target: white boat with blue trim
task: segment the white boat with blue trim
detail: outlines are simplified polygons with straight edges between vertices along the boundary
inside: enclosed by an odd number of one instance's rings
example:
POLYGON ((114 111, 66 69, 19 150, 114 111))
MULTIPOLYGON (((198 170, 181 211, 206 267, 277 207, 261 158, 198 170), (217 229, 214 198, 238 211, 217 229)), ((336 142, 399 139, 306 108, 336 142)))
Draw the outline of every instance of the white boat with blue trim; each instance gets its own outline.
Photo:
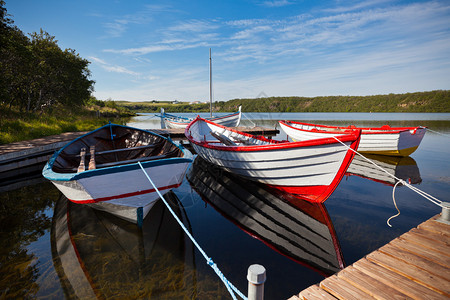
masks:
MULTIPOLYGON (((171 114, 165 112, 163 108, 161 108, 161 114, 160 116, 166 128, 178 129, 180 128, 184 129, 196 118, 191 118, 179 116, 171 114)), ((206 119, 218 124, 229 127, 235 127, 239 126, 242 114, 241 110, 241 106, 239 106, 238 111, 228 114, 220 116, 212 116, 206 119)))
POLYGON ((340 141, 333 138, 327 138, 301 142, 278 141, 260 136, 254 136, 198 117, 185 129, 185 134, 197 154, 207 161, 243 177, 266 184, 274 188, 298 195, 311 202, 323 202, 330 196, 341 180, 354 156, 353 150, 357 148, 360 138, 360 131, 356 130, 336 138, 340 141))
POLYGON ((186 171, 193 158, 191 153, 181 145, 175 143, 170 139, 149 131, 115 124, 108 124, 82 136, 70 142, 54 154, 43 169, 43 176, 49 180, 72 202, 82 204, 88 204, 98 209, 107 211, 129 221, 141 224, 148 212, 159 197, 155 190, 149 183, 139 164, 150 174, 157 188, 163 194, 181 185, 186 171))
POLYGON ((293 121, 284 121, 278 121, 283 131, 295 141, 301 141, 342 135, 357 129, 361 129, 361 140, 358 148, 358 152, 384 155, 401 156, 408 156, 414 152, 418 147, 426 132, 426 128, 421 126, 415 127, 390 127, 388 124, 380 127, 357 127, 353 125, 347 127, 333 126, 305 123, 293 121))

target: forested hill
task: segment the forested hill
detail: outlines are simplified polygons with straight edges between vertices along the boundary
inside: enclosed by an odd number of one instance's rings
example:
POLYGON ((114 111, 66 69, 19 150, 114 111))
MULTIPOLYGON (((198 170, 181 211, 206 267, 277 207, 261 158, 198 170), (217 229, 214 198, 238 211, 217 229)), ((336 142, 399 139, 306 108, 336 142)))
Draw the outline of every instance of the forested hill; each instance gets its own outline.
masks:
POLYGON ((224 102, 216 102, 215 106, 217 111, 235 111, 239 105, 242 105, 242 110, 249 112, 268 112, 272 111, 277 112, 450 112, 450 90, 437 90, 437 91, 396 94, 379 95, 369 96, 333 96, 311 97, 274 97, 251 99, 235 99, 224 102))

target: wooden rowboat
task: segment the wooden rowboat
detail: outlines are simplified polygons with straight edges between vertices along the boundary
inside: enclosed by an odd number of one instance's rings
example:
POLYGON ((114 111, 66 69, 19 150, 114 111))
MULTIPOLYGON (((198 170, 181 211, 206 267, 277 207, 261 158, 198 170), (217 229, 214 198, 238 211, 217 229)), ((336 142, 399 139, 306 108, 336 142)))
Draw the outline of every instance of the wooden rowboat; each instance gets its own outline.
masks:
POLYGON ((265 185, 245 179, 229 172, 224 171, 200 158, 202 157, 197 157, 187 174, 187 178, 193 189, 201 196, 204 201, 210 205, 223 216, 251 236, 261 241, 267 246, 282 255, 325 276, 333 274, 345 267, 344 259, 338 239, 330 217, 323 203, 313 203, 270 188, 265 185))
POLYGON ((222 126, 198 117, 185 129, 185 134, 197 154, 207 161, 224 168, 229 171, 252 180, 257 181, 287 192, 299 195, 313 202, 324 202, 338 185, 355 154, 349 148, 356 149, 360 138, 360 131, 356 130, 338 138, 344 145, 333 138, 316 139, 311 141, 297 142, 279 141, 265 138, 261 136, 255 136, 222 126))
POLYGON ((108 124, 76 139, 66 145, 54 154, 43 169, 43 176, 49 180, 72 202, 83 204, 88 204, 96 208, 110 212, 127 220, 140 224, 154 203, 159 197, 154 189, 149 183, 139 164, 139 161, 145 170, 152 178, 157 188, 163 193, 167 192, 181 184, 187 168, 192 161, 192 155, 188 150, 169 139, 149 131, 113 124, 108 124))
POLYGON ((355 129, 361 129, 361 140, 358 149, 359 152, 385 155, 402 156, 408 156, 414 152, 418 147, 426 131, 426 127, 390 127, 388 124, 381 127, 367 127, 365 128, 352 126, 346 127, 332 126, 304 123, 292 121, 279 121, 280 126, 286 134, 296 141, 301 141, 332 136, 339 136, 348 133, 355 129))
MULTIPOLYGON (((162 107, 161 112, 161 117, 163 121, 166 128, 186 128, 195 118, 188 118, 166 113, 162 107)), ((241 118, 241 106, 239 106, 239 110, 236 112, 222 116, 213 116, 207 119, 218 124, 229 127, 235 127, 239 126, 241 118)))

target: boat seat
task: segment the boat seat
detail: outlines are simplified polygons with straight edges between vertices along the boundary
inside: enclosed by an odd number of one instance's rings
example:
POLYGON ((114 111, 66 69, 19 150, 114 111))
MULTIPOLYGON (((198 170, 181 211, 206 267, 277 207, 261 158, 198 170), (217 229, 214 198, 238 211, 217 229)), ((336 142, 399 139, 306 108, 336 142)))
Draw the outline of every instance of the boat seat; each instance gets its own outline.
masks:
MULTIPOLYGON (((95 155, 101 155, 114 153, 128 151, 138 150, 150 148, 154 148, 160 145, 154 144, 150 144, 148 145, 140 146, 136 147, 124 148, 109 150, 95 152, 95 155)), ((79 157, 80 155, 78 154, 74 154, 76 155, 66 155, 70 157, 71 156, 79 157)), ((86 155, 91 155, 90 153, 86 153, 86 155)))
POLYGON ((245 145, 253 145, 251 141, 248 139, 247 139, 241 137, 235 136, 231 137, 237 142, 242 144, 245 145))
POLYGON ((100 155, 114 153, 127 151, 140 150, 150 148, 154 148, 158 145, 154 144, 149 144, 149 145, 134 147, 127 148, 123 148, 111 150, 107 150, 103 151, 95 152, 96 155, 100 155))
POLYGON ((217 139, 222 143, 225 145, 230 146, 236 146, 236 145, 232 140, 220 133, 212 131, 210 131, 210 134, 217 139))

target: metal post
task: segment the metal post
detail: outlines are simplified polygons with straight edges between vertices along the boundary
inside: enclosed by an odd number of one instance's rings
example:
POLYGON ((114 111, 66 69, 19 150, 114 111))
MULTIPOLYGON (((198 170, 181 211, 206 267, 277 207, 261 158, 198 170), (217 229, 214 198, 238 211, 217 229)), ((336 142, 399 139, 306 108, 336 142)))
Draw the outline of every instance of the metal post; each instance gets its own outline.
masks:
POLYGON ((263 300, 264 298, 264 283, 266 280, 266 271, 264 267, 260 265, 256 264, 249 266, 248 271, 247 278, 249 283, 248 286, 248 300, 263 300))
POLYGON ((450 202, 442 202, 441 205, 443 206, 441 215, 438 219, 437 217, 437 221, 450 225, 450 202))

